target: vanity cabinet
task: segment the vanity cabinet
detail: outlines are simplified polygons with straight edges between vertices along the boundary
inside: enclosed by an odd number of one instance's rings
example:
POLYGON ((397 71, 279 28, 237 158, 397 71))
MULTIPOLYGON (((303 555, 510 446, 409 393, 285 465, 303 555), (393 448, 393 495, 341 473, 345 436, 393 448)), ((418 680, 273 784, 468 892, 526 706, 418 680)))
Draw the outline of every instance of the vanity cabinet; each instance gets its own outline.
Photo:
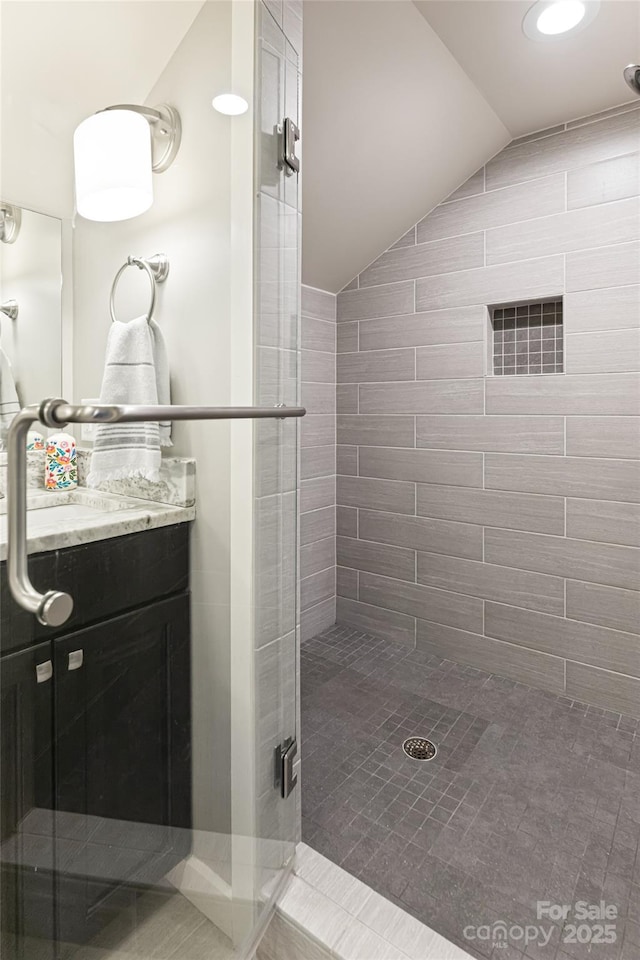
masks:
POLYGON ((55 925, 54 892, 55 843, 53 817, 52 703, 54 690, 50 681, 51 643, 45 643, 3 658, 0 664, 0 747, 2 803, 0 807, 0 957, 28 960, 31 939, 40 940, 38 958, 53 958, 55 925))
POLYGON ((190 630, 188 580, 188 528, 186 524, 63 551, 56 559, 57 571, 67 571, 64 583, 49 577, 47 581, 80 596, 78 586, 88 591, 93 577, 97 587, 77 603, 74 619, 78 627, 2 657, 0 664, 2 683, 2 956, 28 960, 30 938, 37 938, 46 960, 49 942, 85 944, 147 885, 159 881, 190 852, 191 809, 190 630), (146 536, 150 544, 146 572, 136 578, 146 536), (121 586, 128 577, 128 589, 119 593, 104 586, 109 583, 121 586), (116 556, 125 569, 104 569, 116 556))

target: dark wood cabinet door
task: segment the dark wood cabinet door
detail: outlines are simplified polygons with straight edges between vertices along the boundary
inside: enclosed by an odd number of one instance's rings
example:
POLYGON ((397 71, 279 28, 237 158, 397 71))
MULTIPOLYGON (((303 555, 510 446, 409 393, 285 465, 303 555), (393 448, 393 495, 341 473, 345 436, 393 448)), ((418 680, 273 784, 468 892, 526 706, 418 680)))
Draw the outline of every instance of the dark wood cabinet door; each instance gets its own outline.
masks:
POLYGON ((43 643, 29 649, 2 657, 0 664, 0 956, 18 960, 29 960, 34 956, 44 959, 54 956, 54 876, 56 857, 53 804, 52 721, 53 687, 51 673, 51 643, 43 643))
POLYGON ((189 597, 186 593, 54 640, 56 810, 77 828, 78 849, 56 873, 59 939, 82 944, 148 884, 156 883, 189 852, 191 816, 191 741, 189 597))

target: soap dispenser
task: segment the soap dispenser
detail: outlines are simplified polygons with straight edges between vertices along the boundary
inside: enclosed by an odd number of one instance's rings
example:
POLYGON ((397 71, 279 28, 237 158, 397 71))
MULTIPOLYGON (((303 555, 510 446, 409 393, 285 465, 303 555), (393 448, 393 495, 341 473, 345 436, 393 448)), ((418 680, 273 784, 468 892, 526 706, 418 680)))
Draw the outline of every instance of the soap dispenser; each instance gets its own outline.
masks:
POLYGON ((68 490, 77 487, 77 458, 76 443, 74 437, 66 433, 58 433, 47 438, 46 445, 45 476, 45 487, 49 490, 68 490))

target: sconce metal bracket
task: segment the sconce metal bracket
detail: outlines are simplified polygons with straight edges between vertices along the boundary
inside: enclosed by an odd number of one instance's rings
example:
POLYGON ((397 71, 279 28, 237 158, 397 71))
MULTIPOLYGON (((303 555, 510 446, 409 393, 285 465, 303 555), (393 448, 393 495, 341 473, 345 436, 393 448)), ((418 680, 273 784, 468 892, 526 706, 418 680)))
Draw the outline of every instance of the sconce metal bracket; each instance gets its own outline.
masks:
POLYGON ((11 299, 0 304, 0 312, 13 321, 17 320, 19 313, 19 304, 15 299, 11 299))
POLYGON ((0 201, 0 241, 4 243, 10 244, 14 243, 19 234, 21 225, 21 209, 14 205, 0 201))
POLYGON ((156 173, 164 172, 171 165, 177 154, 180 146, 182 133, 180 116, 177 110, 168 104, 161 104, 153 108, 132 104, 119 104, 107 107, 101 112, 113 110, 127 110, 135 112, 145 117, 150 124, 152 143, 152 170, 156 173))

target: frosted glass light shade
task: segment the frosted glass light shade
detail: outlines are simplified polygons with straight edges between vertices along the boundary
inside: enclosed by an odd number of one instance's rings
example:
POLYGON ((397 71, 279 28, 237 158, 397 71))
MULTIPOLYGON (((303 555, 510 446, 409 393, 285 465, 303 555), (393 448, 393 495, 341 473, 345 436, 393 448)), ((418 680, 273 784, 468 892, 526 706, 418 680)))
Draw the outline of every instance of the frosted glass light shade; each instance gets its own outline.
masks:
POLYGON ((148 120, 131 110, 108 110, 96 114, 84 120, 76 129, 74 135, 75 190, 77 212, 86 219, 106 222, 126 220, 144 213, 153 203, 151 135, 148 120))

